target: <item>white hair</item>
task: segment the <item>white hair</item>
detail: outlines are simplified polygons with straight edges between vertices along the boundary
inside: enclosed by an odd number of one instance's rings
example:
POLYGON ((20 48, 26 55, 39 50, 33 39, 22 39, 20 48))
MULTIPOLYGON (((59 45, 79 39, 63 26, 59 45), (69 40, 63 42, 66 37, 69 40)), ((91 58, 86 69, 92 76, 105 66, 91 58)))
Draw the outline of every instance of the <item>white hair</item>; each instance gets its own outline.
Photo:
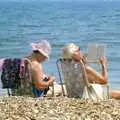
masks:
POLYGON ((79 46, 78 46, 73 43, 69 43, 68 45, 64 46, 62 53, 62 57, 66 59, 71 59, 74 52, 78 50, 79 48, 79 46))

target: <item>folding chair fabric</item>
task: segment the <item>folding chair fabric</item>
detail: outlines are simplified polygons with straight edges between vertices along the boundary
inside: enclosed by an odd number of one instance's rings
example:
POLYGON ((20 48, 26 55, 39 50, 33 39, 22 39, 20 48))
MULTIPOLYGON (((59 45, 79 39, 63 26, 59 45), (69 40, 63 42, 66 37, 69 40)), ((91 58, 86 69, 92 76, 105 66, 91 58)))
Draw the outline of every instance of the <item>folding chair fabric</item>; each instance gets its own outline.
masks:
POLYGON ((83 94, 85 83, 86 85, 86 81, 85 78, 82 64, 76 63, 75 61, 71 60, 63 60, 65 59, 61 60, 61 66, 63 74, 65 86, 66 86, 67 96, 70 97, 81 98, 83 94))
POLYGON ((15 96, 19 96, 23 95, 28 96, 32 96, 33 98, 32 87, 32 78, 31 74, 32 76, 31 71, 31 66, 32 68, 30 60, 26 58, 24 60, 23 58, 24 70, 21 75, 21 81, 20 85, 18 89, 12 89, 12 95, 15 96))

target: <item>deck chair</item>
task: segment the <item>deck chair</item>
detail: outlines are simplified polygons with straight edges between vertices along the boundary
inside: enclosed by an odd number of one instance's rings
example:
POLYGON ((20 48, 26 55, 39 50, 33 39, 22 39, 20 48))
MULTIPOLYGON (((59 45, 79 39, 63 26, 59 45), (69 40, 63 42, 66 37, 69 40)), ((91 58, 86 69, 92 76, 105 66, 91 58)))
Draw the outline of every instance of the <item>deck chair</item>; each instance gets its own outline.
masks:
POLYGON ((32 85, 31 87, 32 83, 31 68, 31 64, 29 60, 30 59, 24 58, 23 61, 24 70, 20 73, 21 80, 20 85, 17 89, 12 89, 11 91, 13 96, 22 96, 20 95, 25 96, 29 96, 33 97, 34 96, 32 92, 32 85))
POLYGON ((85 67, 83 63, 78 63, 70 59, 64 59, 62 58, 57 60, 57 66, 60 79, 61 89, 62 87, 63 96, 65 96, 64 88, 63 85, 67 86, 66 87, 67 95, 67 97, 77 98, 86 99, 92 99, 94 100, 101 99, 99 95, 98 95, 94 89, 94 88, 89 82, 88 84, 88 79, 86 73, 85 67))

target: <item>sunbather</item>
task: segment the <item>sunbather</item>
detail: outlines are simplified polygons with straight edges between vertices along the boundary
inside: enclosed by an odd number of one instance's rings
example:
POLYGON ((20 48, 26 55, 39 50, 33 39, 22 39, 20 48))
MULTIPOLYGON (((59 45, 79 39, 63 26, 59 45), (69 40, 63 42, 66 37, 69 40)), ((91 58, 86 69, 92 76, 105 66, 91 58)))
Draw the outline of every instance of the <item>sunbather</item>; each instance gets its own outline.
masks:
MULTIPOLYGON (((101 74, 99 73, 95 70, 89 66, 88 66, 86 61, 85 60, 84 56, 81 50, 80 51, 80 47, 72 43, 71 43, 67 45, 63 48, 63 57, 68 59, 72 59, 76 61, 76 62, 80 62, 84 63, 86 70, 88 78, 88 80, 90 83, 94 82, 100 84, 106 84, 108 81, 107 64, 107 59, 104 57, 100 58, 100 61, 102 68, 103 73, 101 74)), ((111 97, 118 99, 120 99, 120 91, 119 91, 115 90, 117 91, 112 91, 111 93, 111 97)))
POLYGON ((32 45, 33 54, 28 57, 26 57, 30 60, 32 67, 32 74, 33 86, 33 90, 34 94, 38 97, 44 96, 46 94, 49 87, 50 86, 52 85, 55 79, 55 77, 53 76, 45 76, 43 69, 42 62, 44 62, 49 56, 51 51, 51 47, 49 43, 45 40, 43 40, 38 43, 34 43, 30 44, 32 45))
MULTIPOLYGON (((27 87, 29 86, 30 88, 30 93, 31 91, 31 84, 32 84, 32 88, 33 92, 34 93, 36 97, 38 97, 46 95, 49 88, 53 83, 55 79, 55 77, 53 76, 45 76, 43 69, 42 62, 44 62, 49 56, 51 51, 51 47, 49 43, 45 40, 42 40, 38 43, 31 43, 33 52, 30 56, 23 58, 23 60, 19 59, 0 59, 0 71, 2 71, 2 75, 1 75, 3 86, 3 88, 12 88, 12 95, 18 95, 24 92, 25 95, 26 93, 25 90, 28 90, 29 91, 27 87), (31 65, 31 70, 25 71, 21 69, 23 66, 24 70, 26 68, 24 63, 25 61, 26 59, 30 64, 28 65, 31 65), (30 73, 27 73, 27 74, 28 80, 22 80, 20 79, 27 78, 23 74, 29 71, 30 71, 31 75, 28 75, 30 73), (28 83, 31 83, 27 86, 24 86, 28 83), (29 76, 32 76, 32 80, 30 80, 31 77, 29 76), (24 88, 26 89, 24 90, 21 89, 24 88), (15 92, 16 90, 17 87, 17 92, 15 92), (24 82, 26 81, 27 83, 24 82), (20 88, 20 92, 19 90, 20 88), (22 88, 21 87, 22 85, 22 88)), ((8 94, 10 95, 9 91, 8 94)))

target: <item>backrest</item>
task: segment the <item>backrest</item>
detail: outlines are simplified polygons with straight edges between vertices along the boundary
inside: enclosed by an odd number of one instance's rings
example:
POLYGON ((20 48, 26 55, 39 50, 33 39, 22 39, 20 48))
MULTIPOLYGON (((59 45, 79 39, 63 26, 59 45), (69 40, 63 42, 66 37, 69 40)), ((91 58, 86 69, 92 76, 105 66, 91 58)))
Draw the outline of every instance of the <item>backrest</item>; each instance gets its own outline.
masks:
POLYGON ((32 66, 31 62, 28 58, 24 58, 22 61, 21 66, 21 71, 20 69, 21 73, 20 74, 21 78, 26 79, 24 80, 28 80, 25 82, 28 82, 32 84, 32 72, 31 74, 32 70, 32 66))
POLYGON ((84 88, 87 82, 86 77, 85 79, 85 75, 84 66, 80 63, 78 63, 72 60, 68 59, 60 59, 60 63, 62 71, 63 79, 64 77, 64 81, 66 88, 68 98, 69 97, 81 98, 83 94, 84 88))
POLYGON ((15 58, 16 59, 8 58, 10 59, 5 59, 3 63, 2 68, 1 80, 3 88, 18 88, 20 84, 20 76, 19 78, 20 67, 21 59, 17 58, 19 59, 15 58))
MULTIPOLYGON (((8 95, 30 95, 32 93, 31 86, 32 83, 31 64, 29 60, 30 59, 24 58, 26 59, 14 58, 10 58, 8 59, 9 58, 2 60, 1 68, 2 70, 1 78, 2 86, 3 88, 7 88, 8 90, 8 95), (10 93, 9 89, 11 89, 11 92, 13 93, 10 93)), ((0 61, 1 63, 1 59, 0 61)))
POLYGON ((22 61, 21 66, 21 73, 20 71, 21 82, 20 86, 18 90, 19 92, 17 93, 20 93, 22 95, 27 95, 31 96, 32 94, 32 76, 31 69, 32 69, 30 60, 26 58, 25 57, 22 61))

